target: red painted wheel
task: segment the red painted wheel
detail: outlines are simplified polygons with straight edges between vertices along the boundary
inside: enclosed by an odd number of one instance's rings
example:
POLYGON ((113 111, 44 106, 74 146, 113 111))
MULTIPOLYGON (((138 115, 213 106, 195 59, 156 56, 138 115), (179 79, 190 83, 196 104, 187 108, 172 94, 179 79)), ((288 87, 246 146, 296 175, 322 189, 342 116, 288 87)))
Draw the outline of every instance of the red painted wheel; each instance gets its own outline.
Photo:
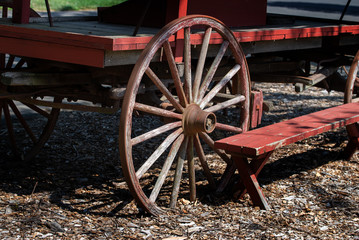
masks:
MULTIPOLYGON (((355 56, 352 64, 350 67, 347 77, 345 92, 344 97, 344 103, 359 102, 359 49, 355 56)), ((356 124, 347 126, 347 131, 350 137, 358 137, 359 124, 358 123, 356 124)))
MULTIPOLYGON (((1 151, 2 159, 6 159, 11 155, 17 159, 28 161, 36 156, 49 138, 55 126, 59 115, 60 109, 56 109, 47 107, 41 107, 31 104, 25 103, 21 103, 19 99, 15 99, 9 95, 14 96, 25 91, 30 92, 34 90, 30 87, 27 88, 23 87, 7 86, 0 82, 0 127, 2 139, 4 139, 3 136, 7 135, 8 143, 1 145, 1 151), (33 124, 29 124, 30 120, 33 124)), ((6 54, 1 54, 0 56, 2 59, 0 66, 0 72, 9 72, 22 70, 27 67, 26 61, 22 58, 6 54)), ((51 97, 50 101, 59 102, 62 100, 60 99, 51 97)))
POLYGON ((169 23, 152 39, 140 56, 130 77, 122 108, 119 141, 122 169, 131 192, 140 206, 150 213, 158 215, 167 207, 174 208, 179 197, 188 196, 192 202, 196 197, 196 177, 214 187, 226 169, 226 173, 233 171, 232 161, 225 153, 214 149, 214 141, 225 136, 246 131, 248 127, 249 113, 250 80, 245 57, 232 32, 219 21, 209 17, 196 15, 182 18, 169 23), (175 62, 175 50, 183 59, 181 63, 175 62), (228 112, 228 117, 221 114, 224 110, 228 112), (177 36, 177 47, 173 41, 177 36))

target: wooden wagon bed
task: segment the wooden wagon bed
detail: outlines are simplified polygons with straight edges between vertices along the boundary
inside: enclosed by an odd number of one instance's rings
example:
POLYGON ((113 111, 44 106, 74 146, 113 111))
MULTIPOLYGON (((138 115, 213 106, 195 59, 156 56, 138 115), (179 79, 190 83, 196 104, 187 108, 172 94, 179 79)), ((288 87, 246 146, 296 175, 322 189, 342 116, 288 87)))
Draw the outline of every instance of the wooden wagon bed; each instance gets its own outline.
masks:
MULTIPOLYGON (((33 18, 29 24, 15 24, 4 18, 0 23, 0 52, 6 52, 14 55, 44 59, 97 67, 131 64, 135 63, 141 51, 149 41, 160 29, 142 27, 136 36, 132 36, 135 26, 120 25, 101 23, 90 18, 64 18, 60 21, 55 21, 54 27, 50 27, 45 19, 33 18)), ((359 45, 359 25, 340 25, 324 22, 318 22, 299 20, 294 24, 268 25, 255 28, 240 28, 232 29, 236 37, 241 43, 245 53, 256 53, 303 49, 320 48, 323 43, 323 38, 327 37, 340 36, 340 45, 359 45)), ((192 34, 191 39, 194 43, 203 36, 199 34, 192 34)), ((216 37, 212 35, 212 43, 220 43, 216 37)))

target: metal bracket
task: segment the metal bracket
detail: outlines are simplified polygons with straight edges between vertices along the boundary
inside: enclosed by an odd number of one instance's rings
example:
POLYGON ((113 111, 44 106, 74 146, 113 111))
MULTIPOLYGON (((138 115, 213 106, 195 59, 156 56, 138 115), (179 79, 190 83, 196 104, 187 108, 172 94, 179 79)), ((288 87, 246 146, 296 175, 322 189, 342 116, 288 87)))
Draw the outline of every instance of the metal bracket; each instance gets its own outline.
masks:
POLYGON ((254 128, 261 124, 262 115, 263 109, 263 94, 261 90, 257 90, 259 91, 252 91, 251 94, 251 104, 250 111, 251 120, 250 127, 253 128, 254 128))

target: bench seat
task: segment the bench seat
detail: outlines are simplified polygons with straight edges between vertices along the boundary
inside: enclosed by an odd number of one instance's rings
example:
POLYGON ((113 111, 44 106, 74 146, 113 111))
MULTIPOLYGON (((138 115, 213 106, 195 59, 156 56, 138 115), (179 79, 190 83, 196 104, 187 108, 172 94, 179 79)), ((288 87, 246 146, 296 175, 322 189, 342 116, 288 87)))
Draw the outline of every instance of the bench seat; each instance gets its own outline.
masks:
MULTIPOLYGON (((359 103, 349 103, 309 114, 260 128, 219 140, 215 142, 215 148, 224 150, 231 155, 234 162, 240 174, 241 182, 237 185, 240 193, 239 196, 243 196, 248 191, 254 204, 264 209, 269 209, 269 206, 258 184, 257 177, 260 172, 274 150, 281 147, 337 128, 346 126, 358 129, 359 115, 359 103)), ((358 149, 358 144, 359 134, 356 136, 350 136, 349 142, 346 151, 349 151, 348 156, 352 156, 354 152, 358 149)))

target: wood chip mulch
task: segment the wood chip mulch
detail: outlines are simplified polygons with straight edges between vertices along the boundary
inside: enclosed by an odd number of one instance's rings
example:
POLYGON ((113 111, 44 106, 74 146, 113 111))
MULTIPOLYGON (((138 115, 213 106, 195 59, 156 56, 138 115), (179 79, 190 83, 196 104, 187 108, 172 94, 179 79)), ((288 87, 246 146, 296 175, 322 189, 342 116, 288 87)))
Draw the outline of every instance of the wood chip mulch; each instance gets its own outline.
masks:
MULTIPOLYGON (((260 175, 259 181, 272 209, 266 212, 252 206, 248 196, 241 200, 233 200, 229 194, 213 195, 202 183, 198 183, 199 192, 197 202, 189 202, 185 197, 178 200, 178 208, 160 217, 149 216, 138 209, 131 196, 123 179, 118 157, 117 138, 119 115, 111 116, 94 113, 63 111, 53 135, 37 158, 29 164, 14 163, 9 159, 1 159, 0 180, 0 239, 165 239, 169 240, 192 239, 359 239, 359 162, 357 154, 349 161, 342 158, 342 151, 347 142, 347 138, 345 128, 319 135, 277 150, 260 175)), ((264 91, 265 99, 273 102, 274 108, 271 112, 265 113, 262 126, 340 104, 343 100, 343 94, 334 92, 330 93, 314 88, 299 94, 294 92, 293 85, 260 84, 256 86, 264 91)), ((1 146, 7 140, 1 135, 1 146)))

